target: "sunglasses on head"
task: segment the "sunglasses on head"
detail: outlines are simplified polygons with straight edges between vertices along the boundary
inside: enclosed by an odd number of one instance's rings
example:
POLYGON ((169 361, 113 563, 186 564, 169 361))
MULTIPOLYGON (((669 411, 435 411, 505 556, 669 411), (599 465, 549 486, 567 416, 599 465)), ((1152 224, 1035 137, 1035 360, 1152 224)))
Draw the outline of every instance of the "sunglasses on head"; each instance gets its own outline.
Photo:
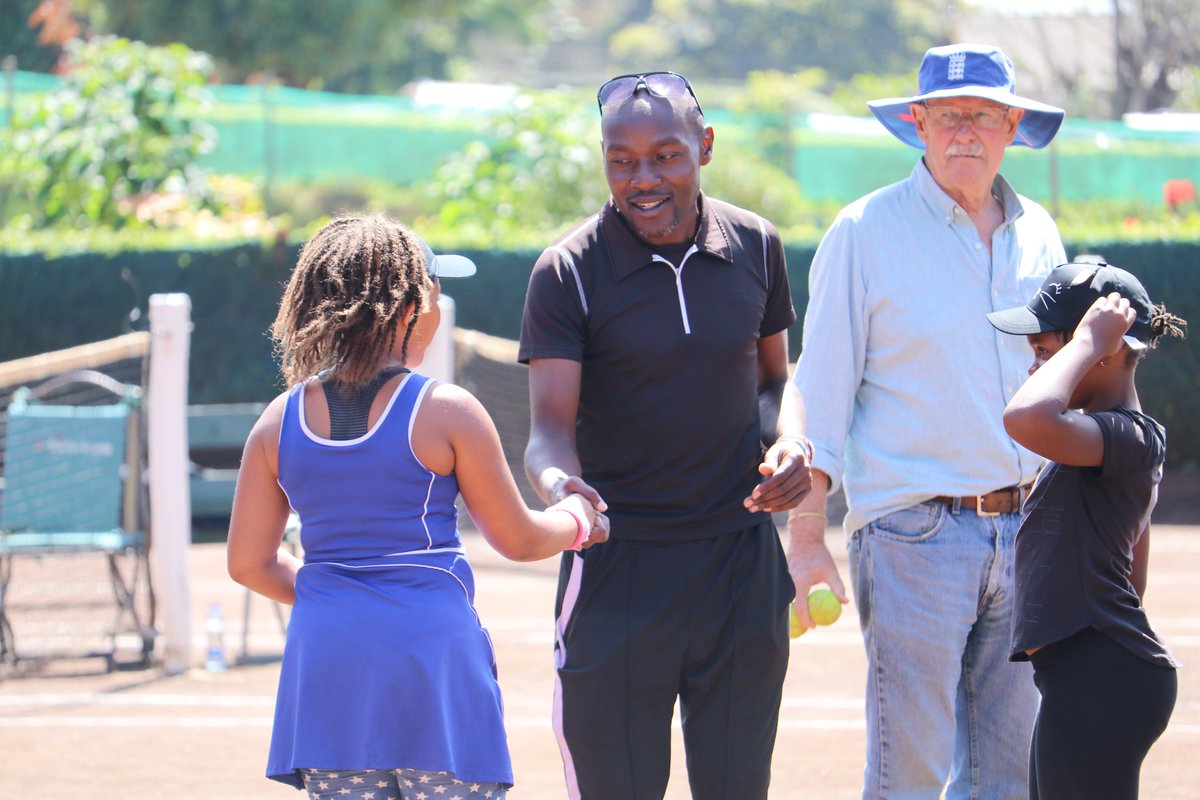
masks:
POLYGON ((597 94, 597 100, 601 113, 606 106, 621 102, 631 97, 643 86, 650 95, 664 98, 679 98, 688 93, 696 103, 698 110, 703 113, 699 102, 688 80, 681 75, 668 71, 658 71, 640 74, 630 74, 614 77, 602 85, 597 94))

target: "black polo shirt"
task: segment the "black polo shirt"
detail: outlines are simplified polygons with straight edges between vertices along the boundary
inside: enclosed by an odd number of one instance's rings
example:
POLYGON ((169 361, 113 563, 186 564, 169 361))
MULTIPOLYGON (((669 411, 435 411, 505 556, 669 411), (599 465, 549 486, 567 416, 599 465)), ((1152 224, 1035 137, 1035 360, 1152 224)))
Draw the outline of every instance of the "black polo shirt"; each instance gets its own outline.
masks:
POLYGON ((745 528, 767 516, 747 512, 741 503, 760 479, 757 340, 787 329, 795 320, 782 245, 774 225, 752 212, 702 196, 695 247, 674 266, 633 233, 612 202, 543 251, 531 274, 522 323, 519 361, 554 357, 582 362, 577 444, 584 478, 608 501, 613 538, 674 541, 718 535, 745 528))

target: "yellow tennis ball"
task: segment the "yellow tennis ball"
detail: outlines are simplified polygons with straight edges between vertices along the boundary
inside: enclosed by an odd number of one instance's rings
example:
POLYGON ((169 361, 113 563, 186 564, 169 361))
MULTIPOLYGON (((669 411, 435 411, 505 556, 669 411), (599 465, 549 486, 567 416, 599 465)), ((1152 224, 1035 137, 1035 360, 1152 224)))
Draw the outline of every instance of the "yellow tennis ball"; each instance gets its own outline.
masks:
POLYGON ((794 639, 799 637, 805 633, 807 629, 800 621, 797 617, 794 604, 789 604, 789 613, 790 637, 794 639))
POLYGON ((810 593, 807 599, 807 605, 810 617, 818 625, 830 625, 837 621, 841 613, 841 604, 835 593, 829 589, 817 589, 810 593))

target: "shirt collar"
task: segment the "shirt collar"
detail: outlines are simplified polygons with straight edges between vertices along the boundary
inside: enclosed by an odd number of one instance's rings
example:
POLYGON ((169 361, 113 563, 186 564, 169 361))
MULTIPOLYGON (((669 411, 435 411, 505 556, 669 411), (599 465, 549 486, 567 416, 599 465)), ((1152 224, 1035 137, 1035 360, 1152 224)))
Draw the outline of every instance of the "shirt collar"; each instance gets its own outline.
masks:
MULTIPOLYGON (((611 197, 600 213, 599 230, 605 243, 614 281, 622 280, 638 270, 653 263, 654 248, 638 237, 625 219, 621 217, 611 197)), ((700 213, 697 232, 694 243, 699 251, 710 254, 727 263, 732 263, 732 249, 729 238, 721 219, 701 192, 698 201, 700 213)))
MULTIPOLYGON (((914 168, 912 174, 920 195, 936 214, 945 219, 953 219, 957 202, 944 191, 936 182, 924 161, 920 158, 914 168)), ((992 194, 1000 196, 1004 211, 1004 225, 1011 224, 1025 212, 1020 197, 1002 175, 997 174, 992 187, 992 194)))

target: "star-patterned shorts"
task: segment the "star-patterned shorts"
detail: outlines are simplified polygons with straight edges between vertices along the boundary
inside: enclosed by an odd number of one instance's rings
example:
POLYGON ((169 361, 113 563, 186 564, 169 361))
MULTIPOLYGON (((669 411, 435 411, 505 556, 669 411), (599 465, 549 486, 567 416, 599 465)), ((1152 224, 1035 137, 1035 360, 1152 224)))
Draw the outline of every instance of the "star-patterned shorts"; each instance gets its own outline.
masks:
POLYGON ((301 770, 309 800, 502 800, 506 797, 507 786, 495 783, 467 783, 455 779, 451 773, 422 771, 413 769, 342 771, 312 770, 301 770))

